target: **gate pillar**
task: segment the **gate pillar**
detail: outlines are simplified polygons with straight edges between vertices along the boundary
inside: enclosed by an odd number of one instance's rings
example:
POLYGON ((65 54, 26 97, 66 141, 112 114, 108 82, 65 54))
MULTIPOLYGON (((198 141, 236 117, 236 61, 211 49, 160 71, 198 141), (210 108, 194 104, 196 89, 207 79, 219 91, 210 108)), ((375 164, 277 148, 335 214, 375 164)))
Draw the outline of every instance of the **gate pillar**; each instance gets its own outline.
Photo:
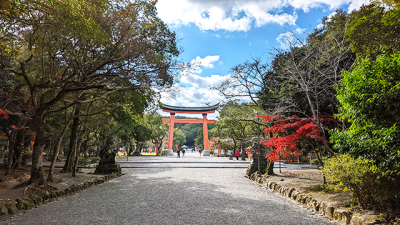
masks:
POLYGON ((168 143, 168 147, 166 153, 166 155, 173 155, 173 137, 174 129, 175 117, 175 113, 170 113, 170 119, 169 121, 170 125, 169 132, 168 143))

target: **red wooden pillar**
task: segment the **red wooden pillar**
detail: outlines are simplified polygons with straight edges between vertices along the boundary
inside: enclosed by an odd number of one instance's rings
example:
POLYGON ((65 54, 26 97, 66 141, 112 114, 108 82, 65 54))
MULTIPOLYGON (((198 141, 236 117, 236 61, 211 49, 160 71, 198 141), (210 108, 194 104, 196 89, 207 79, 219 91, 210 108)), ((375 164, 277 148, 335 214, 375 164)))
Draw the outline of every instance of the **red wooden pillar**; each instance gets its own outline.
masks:
POLYGON ((208 132, 208 125, 207 114, 205 113, 201 114, 203 115, 203 128, 204 144, 204 150, 209 150, 208 132))
POLYGON ((175 113, 170 113, 170 121, 169 119, 170 126, 169 131, 168 146, 168 150, 172 150, 173 148, 173 139, 174 127, 175 117, 175 113))

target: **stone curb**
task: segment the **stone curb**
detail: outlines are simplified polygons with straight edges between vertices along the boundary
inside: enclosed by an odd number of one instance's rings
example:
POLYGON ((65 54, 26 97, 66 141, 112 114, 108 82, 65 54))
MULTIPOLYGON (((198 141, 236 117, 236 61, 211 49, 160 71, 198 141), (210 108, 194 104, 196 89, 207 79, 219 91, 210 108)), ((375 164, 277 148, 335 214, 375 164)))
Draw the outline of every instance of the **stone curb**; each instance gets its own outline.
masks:
POLYGON ((21 199, 17 199, 14 201, 10 201, 0 204, 0 219, 8 215, 16 214, 20 212, 24 212, 31 209, 46 203, 54 201, 64 196, 67 196, 88 188, 92 186, 104 183, 115 178, 120 177, 116 174, 112 174, 108 175, 105 175, 101 177, 92 177, 91 180, 78 184, 74 184, 67 188, 63 190, 59 190, 55 188, 52 190, 43 189, 38 187, 29 187, 34 193, 25 198, 21 199))
POLYGON ((285 187, 281 187, 278 183, 269 181, 264 177, 256 172, 249 177, 245 176, 252 180, 264 187, 271 189, 272 191, 280 193, 280 194, 300 203, 312 209, 322 215, 324 215, 339 222, 343 224, 350 224, 354 225, 363 224, 375 224, 376 221, 374 215, 361 215, 355 214, 354 216, 351 210, 343 208, 336 208, 325 202, 319 202, 311 197, 299 192, 299 191, 292 187, 287 188, 285 187))

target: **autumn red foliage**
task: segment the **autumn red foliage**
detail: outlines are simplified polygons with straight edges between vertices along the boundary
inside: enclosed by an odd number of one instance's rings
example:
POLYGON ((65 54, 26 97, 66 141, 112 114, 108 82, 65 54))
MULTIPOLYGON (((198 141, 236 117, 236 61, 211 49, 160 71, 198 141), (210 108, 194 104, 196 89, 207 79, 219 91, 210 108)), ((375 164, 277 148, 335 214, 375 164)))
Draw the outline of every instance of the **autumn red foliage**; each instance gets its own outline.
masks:
MULTIPOLYGON (((272 115, 255 115, 263 119, 262 123, 267 123, 273 120, 273 126, 272 126, 262 131, 266 134, 274 134, 275 136, 267 140, 259 142, 269 147, 272 145, 273 149, 266 157, 267 159, 275 162, 278 161, 280 156, 285 158, 292 154, 296 156, 300 155, 298 147, 298 143, 301 139, 308 138, 314 139, 321 142, 323 141, 320 128, 316 124, 317 121, 313 118, 301 118, 295 115, 288 118, 282 118, 278 116, 272 115)), ((319 116, 319 122, 321 123, 329 121, 338 122, 337 120, 330 116, 324 116, 319 116)))
POLYGON ((0 110, 0 119, 7 119, 8 117, 8 116, 5 111, 4 112, 1 108, 0 110))

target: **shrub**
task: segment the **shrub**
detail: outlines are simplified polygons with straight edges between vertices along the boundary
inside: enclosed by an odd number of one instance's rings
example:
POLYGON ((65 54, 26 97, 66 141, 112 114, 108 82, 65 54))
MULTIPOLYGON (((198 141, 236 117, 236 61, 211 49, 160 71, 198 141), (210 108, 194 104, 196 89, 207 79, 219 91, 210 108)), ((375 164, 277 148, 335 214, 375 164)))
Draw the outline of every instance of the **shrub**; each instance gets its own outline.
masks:
POLYGON ((79 157, 78 160, 78 165, 83 167, 87 167, 85 166, 89 165, 89 159, 84 157, 79 157))
POLYGON ((351 157, 350 155, 345 154, 343 155, 337 155, 332 158, 324 160, 324 167, 322 171, 329 186, 335 189, 345 191, 350 191, 364 209, 381 209, 391 207, 395 208, 399 206, 400 198, 400 174, 399 170, 393 171, 382 170, 375 165, 372 160, 351 157))
POLYGON ((317 159, 312 159, 310 162, 311 165, 318 165, 319 164, 319 160, 317 159))
POLYGON ((90 161, 92 164, 97 163, 100 161, 100 157, 92 157, 91 156, 90 161))

